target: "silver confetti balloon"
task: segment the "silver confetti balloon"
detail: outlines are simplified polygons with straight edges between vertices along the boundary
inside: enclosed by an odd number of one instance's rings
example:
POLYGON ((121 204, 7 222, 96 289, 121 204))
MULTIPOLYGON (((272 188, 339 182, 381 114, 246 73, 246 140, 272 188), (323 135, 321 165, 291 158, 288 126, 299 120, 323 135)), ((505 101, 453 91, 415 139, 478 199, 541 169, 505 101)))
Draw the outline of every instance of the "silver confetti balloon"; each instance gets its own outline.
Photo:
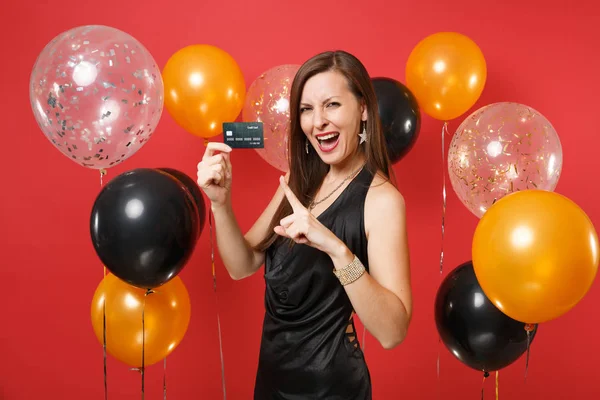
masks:
POLYGON ((125 160, 138 151, 151 137, 161 117, 164 99, 164 89, 160 70, 149 51, 139 42, 129 34, 111 27, 94 25, 77 27, 58 35, 42 50, 35 63, 30 80, 30 102, 36 121, 44 134, 56 148, 76 163, 92 169, 106 169, 125 160))

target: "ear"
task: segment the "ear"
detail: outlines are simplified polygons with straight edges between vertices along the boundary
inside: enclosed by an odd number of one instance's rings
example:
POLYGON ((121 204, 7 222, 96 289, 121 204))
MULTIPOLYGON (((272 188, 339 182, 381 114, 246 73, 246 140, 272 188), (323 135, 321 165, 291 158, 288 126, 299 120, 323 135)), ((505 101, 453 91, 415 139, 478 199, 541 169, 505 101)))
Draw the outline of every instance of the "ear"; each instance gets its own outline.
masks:
POLYGON ((365 103, 364 100, 362 101, 361 102, 360 108, 361 112, 361 119, 363 122, 367 121, 368 117, 368 111, 365 103))

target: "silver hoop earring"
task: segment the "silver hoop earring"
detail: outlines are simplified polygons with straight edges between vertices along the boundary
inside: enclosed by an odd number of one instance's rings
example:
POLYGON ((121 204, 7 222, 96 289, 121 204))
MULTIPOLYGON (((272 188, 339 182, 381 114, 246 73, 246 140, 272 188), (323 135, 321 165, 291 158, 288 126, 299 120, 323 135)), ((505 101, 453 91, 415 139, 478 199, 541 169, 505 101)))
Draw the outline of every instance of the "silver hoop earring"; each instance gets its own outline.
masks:
POLYGON ((360 144, 364 143, 362 142, 367 142, 367 137, 366 124, 366 120, 363 125, 363 128, 362 133, 359 133, 360 141, 359 145, 360 144))
POLYGON ((305 143, 305 149, 307 155, 309 152, 309 144, 307 139, 305 143))

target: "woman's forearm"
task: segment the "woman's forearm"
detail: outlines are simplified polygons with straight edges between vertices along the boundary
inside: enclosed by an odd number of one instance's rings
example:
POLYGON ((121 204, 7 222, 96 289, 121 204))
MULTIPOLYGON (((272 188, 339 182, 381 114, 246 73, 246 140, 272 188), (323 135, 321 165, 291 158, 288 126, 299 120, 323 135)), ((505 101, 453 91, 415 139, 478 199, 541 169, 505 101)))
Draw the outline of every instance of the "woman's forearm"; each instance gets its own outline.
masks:
MULTIPOLYGON (((381 344, 384 348, 389 349, 393 348, 402 342, 406 336, 410 321, 410 317, 405 306, 399 297, 376 281, 369 273, 365 272, 361 277, 344 287, 356 313, 365 327, 381 344)), ((342 269, 353 261, 354 255, 348 251, 343 251, 340 255, 332 257, 336 270, 342 269)))
POLYGON ((263 264, 262 254, 253 250, 241 231, 230 204, 214 207, 212 210, 214 216, 217 247, 221 258, 228 272, 232 278, 237 280, 252 275, 263 264))

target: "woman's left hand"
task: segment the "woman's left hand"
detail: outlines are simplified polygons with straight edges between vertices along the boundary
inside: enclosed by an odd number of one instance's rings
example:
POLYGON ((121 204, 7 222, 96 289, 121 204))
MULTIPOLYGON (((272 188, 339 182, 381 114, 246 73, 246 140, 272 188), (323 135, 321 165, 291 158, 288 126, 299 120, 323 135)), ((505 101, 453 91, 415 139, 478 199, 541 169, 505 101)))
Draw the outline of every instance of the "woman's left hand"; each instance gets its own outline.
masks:
POLYGON ((280 225, 275 227, 274 230, 279 235, 292 239, 297 243, 306 244, 324 252, 332 256, 344 246, 343 242, 332 232, 320 223, 310 212, 297 198, 281 176, 280 184, 288 201, 292 207, 293 213, 280 221, 280 225))

